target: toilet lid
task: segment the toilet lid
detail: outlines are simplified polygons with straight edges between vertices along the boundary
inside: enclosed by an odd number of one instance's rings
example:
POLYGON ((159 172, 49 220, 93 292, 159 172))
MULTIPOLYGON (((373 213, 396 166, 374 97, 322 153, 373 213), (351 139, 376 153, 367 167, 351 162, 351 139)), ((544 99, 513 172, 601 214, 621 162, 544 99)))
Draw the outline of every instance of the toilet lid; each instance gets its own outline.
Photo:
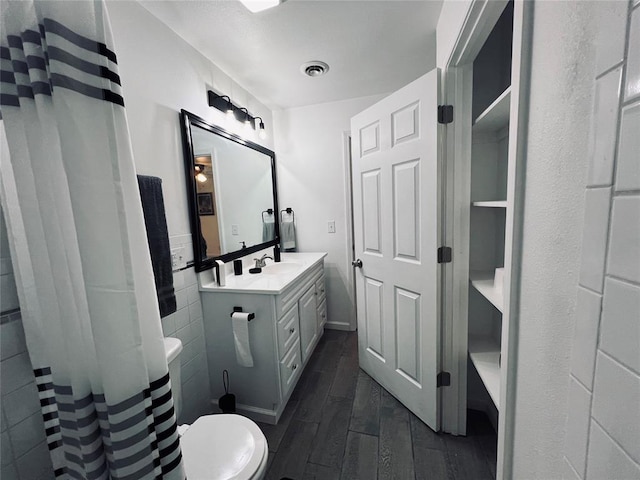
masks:
POLYGON ((204 416, 197 419, 180 439, 186 475, 189 480, 198 480, 231 479, 244 480, 251 479, 261 465, 264 456, 268 449, 265 437, 257 425, 252 421, 240 415, 221 414, 204 416))

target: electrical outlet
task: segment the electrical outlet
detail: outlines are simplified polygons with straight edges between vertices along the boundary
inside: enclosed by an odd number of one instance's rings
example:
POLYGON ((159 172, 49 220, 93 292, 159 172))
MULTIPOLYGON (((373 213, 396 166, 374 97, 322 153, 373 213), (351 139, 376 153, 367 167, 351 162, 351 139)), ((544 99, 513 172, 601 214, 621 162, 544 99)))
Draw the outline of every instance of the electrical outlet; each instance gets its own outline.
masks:
POLYGON ((335 221, 329 221, 328 224, 328 233, 335 233, 336 231, 335 221))
POLYGON ((186 267, 186 258, 185 256, 186 254, 184 245, 179 247, 175 247, 171 249, 171 254, 172 270, 176 270, 181 269, 186 267))
POLYGON ((239 228, 238 224, 232 224, 232 235, 239 235, 239 228))

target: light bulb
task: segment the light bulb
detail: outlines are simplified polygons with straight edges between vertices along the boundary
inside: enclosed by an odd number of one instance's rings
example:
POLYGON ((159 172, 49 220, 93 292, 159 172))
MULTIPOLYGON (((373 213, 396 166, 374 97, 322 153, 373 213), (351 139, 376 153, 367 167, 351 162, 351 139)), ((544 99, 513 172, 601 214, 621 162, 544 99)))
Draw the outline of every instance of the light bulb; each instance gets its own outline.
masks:
POLYGON ((259 138, 262 139, 266 139, 267 135, 265 130, 263 126, 261 126, 259 130, 259 138))
POLYGON ((195 176, 195 177, 197 181, 201 183, 205 183, 207 180, 207 178, 205 174, 201 172, 195 176))

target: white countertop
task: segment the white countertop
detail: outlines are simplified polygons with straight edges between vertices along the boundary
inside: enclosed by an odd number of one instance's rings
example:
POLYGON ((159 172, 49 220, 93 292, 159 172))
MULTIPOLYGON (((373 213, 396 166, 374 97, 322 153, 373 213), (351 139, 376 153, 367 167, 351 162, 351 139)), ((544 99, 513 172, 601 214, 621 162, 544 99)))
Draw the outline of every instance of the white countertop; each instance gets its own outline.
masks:
POLYGON ((281 262, 275 264, 271 259, 266 259, 267 265, 260 274, 250 274, 245 267, 243 275, 237 276, 232 273, 227 275, 225 287, 218 286, 210 279, 210 275, 199 275, 199 285, 202 292, 267 294, 272 295, 281 293, 312 267, 321 262, 323 258, 327 256, 327 252, 315 252, 311 253, 281 253, 281 262), (284 270, 276 273, 269 273, 272 265, 274 269, 284 270))

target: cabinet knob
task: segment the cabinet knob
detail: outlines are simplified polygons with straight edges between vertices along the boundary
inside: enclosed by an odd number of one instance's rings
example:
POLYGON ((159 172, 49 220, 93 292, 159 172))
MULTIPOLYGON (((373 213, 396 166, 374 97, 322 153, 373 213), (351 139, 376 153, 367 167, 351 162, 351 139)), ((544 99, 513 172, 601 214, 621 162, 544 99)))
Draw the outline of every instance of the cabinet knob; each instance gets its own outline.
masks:
POLYGON ((290 328, 289 332, 291 333, 289 334, 293 334, 295 332, 295 328, 290 328))
POLYGON ((292 370, 296 370, 298 366, 299 365, 295 364, 292 366, 292 370))
POLYGON ((322 316, 322 318, 325 318, 326 316, 327 315, 323 313, 322 316))

